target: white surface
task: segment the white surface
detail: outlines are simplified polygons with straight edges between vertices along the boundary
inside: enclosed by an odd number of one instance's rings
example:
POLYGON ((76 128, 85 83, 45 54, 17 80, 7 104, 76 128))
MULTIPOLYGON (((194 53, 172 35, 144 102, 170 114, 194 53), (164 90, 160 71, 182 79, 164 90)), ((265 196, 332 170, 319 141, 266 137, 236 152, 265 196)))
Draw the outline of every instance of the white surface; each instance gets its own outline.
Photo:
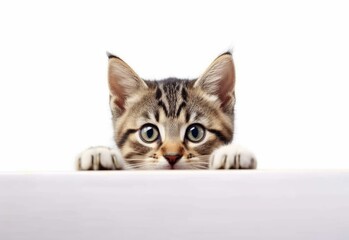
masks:
POLYGON ((218 239, 222 240, 239 239, 327 239, 345 240, 349 238, 349 171, 321 171, 317 172, 305 171, 281 172, 243 171, 117 171, 115 172, 46 173, 38 174, 0 174, 0 239, 9 240, 36 239, 34 240, 119 239, 131 240, 138 239, 167 240, 176 239, 218 239))
POLYGON ((233 48, 237 75, 236 140, 256 153, 261 168, 349 168, 348 154, 349 118, 348 103, 349 57, 349 10, 347 1, 326 0, 322 1, 191 1, 107 1, 29 1, 0 1, 0 147, 1 151, 0 170, 70 170, 74 167, 73 160, 78 152, 92 145, 112 145, 112 139, 106 75, 107 60, 105 52, 110 51, 122 57, 144 78, 183 77, 198 77, 216 56, 229 48, 233 48))

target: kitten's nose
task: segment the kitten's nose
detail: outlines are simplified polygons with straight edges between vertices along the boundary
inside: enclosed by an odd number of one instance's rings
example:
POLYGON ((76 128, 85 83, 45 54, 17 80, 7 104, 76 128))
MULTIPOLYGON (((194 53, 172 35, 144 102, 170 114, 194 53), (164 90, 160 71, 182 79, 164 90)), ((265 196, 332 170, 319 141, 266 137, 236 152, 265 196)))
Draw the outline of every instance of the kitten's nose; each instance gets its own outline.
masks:
POLYGON ((164 156, 168 162, 171 166, 174 166, 182 156, 182 155, 176 153, 170 154, 172 153, 168 154, 164 155, 164 156))

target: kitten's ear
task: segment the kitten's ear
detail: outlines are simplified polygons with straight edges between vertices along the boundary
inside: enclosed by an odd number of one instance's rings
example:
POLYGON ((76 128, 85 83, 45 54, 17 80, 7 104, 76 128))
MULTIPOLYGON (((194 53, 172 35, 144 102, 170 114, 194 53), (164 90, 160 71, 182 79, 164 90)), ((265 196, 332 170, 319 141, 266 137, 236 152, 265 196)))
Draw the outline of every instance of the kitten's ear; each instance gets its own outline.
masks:
POLYGON ((111 54, 107 53, 109 60, 108 73, 108 77, 110 93, 111 98, 110 101, 111 110, 119 115, 125 110, 125 105, 127 98, 131 97, 131 95, 136 93, 139 90, 143 88, 144 89, 148 88, 145 82, 134 72, 132 68, 121 59, 111 54))
POLYGON ((230 51, 221 55, 214 60, 202 76, 195 82, 194 87, 198 87, 202 89, 206 93, 210 95, 217 96, 221 102, 221 106, 223 109, 233 107, 235 100, 234 92, 235 82, 235 70, 233 61, 230 51))

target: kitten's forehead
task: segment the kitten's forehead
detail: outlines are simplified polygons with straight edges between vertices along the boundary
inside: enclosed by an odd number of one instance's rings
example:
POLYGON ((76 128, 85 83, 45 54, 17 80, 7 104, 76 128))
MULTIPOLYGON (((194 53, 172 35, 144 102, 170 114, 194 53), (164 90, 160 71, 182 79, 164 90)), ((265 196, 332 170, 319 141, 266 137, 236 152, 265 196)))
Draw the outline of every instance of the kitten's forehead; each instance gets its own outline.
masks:
POLYGON ((156 93, 155 95, 158 105, 163 110, 167 118, 178 118, 183 108, 185 108, 187 104, 188 98, 188 88, 193 85, 192 81, 186 80, 182 80, 174 78, 169 78, 161 81, 155 82, 156 93))
POLYGON ((144 114, 150 119, 155 119, 157 122, 165 124, 169 126, 173 129, 178 125, 188 124, 194 122, 208 123, 208 118, 217 117, 219 107, 215 98, 213 101, 208 95, 194 87, 195 80, 171 78, 159 81, 146 81, 150 87, 149 91, 152 91, 154 101, 150 113, 149 111, 149 105, 144 104, 144 110, 149 112, 144 114))

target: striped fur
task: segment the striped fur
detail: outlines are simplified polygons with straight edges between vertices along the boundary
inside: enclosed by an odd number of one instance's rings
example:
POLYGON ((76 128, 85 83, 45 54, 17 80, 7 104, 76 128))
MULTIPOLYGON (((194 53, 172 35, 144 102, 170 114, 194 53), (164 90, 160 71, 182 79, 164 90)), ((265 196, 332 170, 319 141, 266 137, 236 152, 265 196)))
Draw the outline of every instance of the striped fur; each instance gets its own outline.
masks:
POLYGON ((234 108, 235 98, 234 94, 235 74, 231 53, 225 53, 218 57, 209 67, 201 77, 192 80, 184 79, 170 78, 159 81, 147 81, 142 79, 120 58, 110 55, 109 66, 110 105, 113 117, 114 135, 115 141, 123 156, 131 168, 140 169, 165 169, 169 168, 182 169, 203 169, 208 167, 208 157, 215 149, 232 141, 234 130, 234 108), (185 136, 186 130, 193 122, 205 127, 205 139, 199 143, 190 142, 185 136), (145 124, 153 124, 159 129, 160 138, 152 143, 145 143, 140 137, 140 129, 145 124), (180 160, 173 166, 169 165, 164 156, 170 153, 175 153, 181 156, 180 160))

